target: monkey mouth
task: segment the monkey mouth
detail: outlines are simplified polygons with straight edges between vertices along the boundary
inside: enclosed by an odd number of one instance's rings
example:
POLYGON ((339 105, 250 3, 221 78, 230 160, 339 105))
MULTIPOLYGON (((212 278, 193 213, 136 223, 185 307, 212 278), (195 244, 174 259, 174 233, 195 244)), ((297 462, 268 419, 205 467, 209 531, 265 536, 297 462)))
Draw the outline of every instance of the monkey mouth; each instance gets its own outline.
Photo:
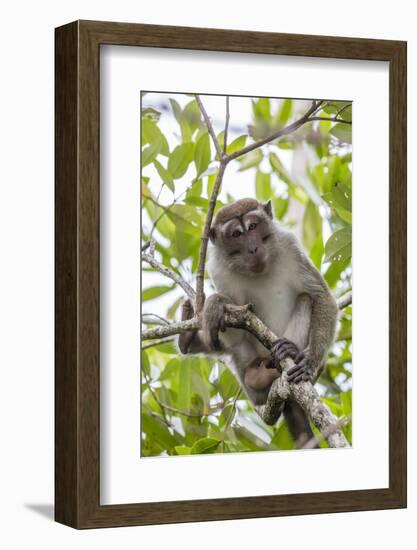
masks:
POLYGON ((254 264, 249 266, 250 271, 255 274, 259 274, 263 272, 265 268, 265 263, 263 262, 258 262, 254 264))

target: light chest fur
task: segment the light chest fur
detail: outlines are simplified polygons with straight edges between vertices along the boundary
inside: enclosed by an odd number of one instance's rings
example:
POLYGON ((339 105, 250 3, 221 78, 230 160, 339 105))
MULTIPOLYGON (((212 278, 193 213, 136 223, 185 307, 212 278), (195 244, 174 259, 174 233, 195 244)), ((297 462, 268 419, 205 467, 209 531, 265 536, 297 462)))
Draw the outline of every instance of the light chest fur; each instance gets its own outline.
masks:
MULTIPOLYGON (((218 292, 230 298, 232 302, 240 305, 251 303, 254 307, 254 312, 273 332, 279 336, 283 335, 293 312, 298 294, 298 273, 296 260, 290 251, 280 255, 279 260, 274 263, 267 274, 255 277, 242 276, 228 271, 211 257, 208 268, 212 280, 218 292)), ((227 329, 225 337, 226 343, 234 348, 242 345, 249 339, 252 347, 256 348, 256 353, 262 351, 263 346, 254 338, 245 331, 227 329)))

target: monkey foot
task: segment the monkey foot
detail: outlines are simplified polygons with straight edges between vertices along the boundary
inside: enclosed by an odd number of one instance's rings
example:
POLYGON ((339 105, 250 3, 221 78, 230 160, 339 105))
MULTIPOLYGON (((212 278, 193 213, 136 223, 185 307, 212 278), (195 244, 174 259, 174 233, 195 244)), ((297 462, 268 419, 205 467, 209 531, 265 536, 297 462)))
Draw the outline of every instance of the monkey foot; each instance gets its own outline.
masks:
POLYGON ((312 381, 314 372, 313 364, 311 359, 306 352, 300 352, 295 359, 295 365, 287 371, 287 378, 289 382, 298 383, 302 381, 312 381))
POLYGON ((273 360, 269 368, 279 368, 279 363, 285 359, 290 358, 294 360, 300 353, 300 351, 296 344, 289 340, 285 338, 279 338, 274 344, 271 350, 271 355, 273 360))
POLYGON ((194 309, 192 303, 190 299, 186 299, 182 305, 181 312, 181 319, 183 320, 187 320, 191 319, 194 315, 194 309))

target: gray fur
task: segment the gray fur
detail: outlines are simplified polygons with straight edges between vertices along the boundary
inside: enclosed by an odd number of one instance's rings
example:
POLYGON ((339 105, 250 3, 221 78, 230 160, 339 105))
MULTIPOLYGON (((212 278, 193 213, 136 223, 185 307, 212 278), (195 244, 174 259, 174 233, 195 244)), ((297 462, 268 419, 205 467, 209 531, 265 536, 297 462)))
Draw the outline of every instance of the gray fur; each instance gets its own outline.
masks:
POLYGON ((279 226, 270 216, 270 208, 260 203, 255 207, 252 201, 247 202, 249 210, 244 213, 244 204, 238 201, 233 205, 228 205, 227 215, 222 215, 220 210, 216 220, 214 242, 209 250, 208 271, 218 293, 207 298, 203 312, 203 329, 194 334, 186 346, 184 339, 187 335, 180 335, 180 349, 186 353, 219 353, 228 356, 231 367, 241 382, 248 396, 256 406, 265 403, 270 387, 255 389, 245 384, 245 373, 249 367, 254 368, 270 353, 251 333, 243 330, 228 328, 223 332, 222 316, 225 302, 240 305, 253 303, 255 314, 279 337, 283 337, 295 343, 312 364, 313 380, 317 379, 329 348, 334 340, 338 312, 336 302, 320 273, 311 263, 293 234, 279 226), (232 236, 235 231, 244 232, 239 236, 232 236), (236 218, 233 217, 233 208, 236 204, 236 218), (223 223, 216 222, 219 216, 223 223))

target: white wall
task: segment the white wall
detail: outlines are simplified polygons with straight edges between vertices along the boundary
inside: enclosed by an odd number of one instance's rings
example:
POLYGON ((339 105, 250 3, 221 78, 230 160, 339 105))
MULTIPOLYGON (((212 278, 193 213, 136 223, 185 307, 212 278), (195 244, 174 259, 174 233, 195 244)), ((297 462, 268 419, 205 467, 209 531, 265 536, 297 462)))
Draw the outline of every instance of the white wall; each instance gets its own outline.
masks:
POLYGON ((4 548, 89 548, 93 544, 101 548, 143 548, 150 544, 160 548, 214 548, 233 544, 243 549, 260 544, 284 545, 296 541, 295 547, 319 548, 332 543, 340 550, 370 543, 382 549, 415 540, 415 521, 417 510, 416 456, 417 446, 417 390, 415 333, 417 326, 415 287, 409 289, 409 323, 410 329, 409 364, 409 509, 405 510, 183 525, 77 532, 52 522, 53 482, 53 155, 54 27, 76 19, 90 19, 303 33, 409 40, 409 250, 410 282, 417 279, 417 224, 416 151, 417 44, 413 3, 405 0, 372 2, 350 0, 342 5, 329 0, 288 2, 261 0, 249 3, 214 0, 205 3, 185 0, 144 2, 95 0, 50 2, 13 1, 2 5, 0 104, 0 168, 1 172, 0 235, 2 258, 0 273, 1 372, 0 399, 0 514, 1 520, 0 541, 4 548))

